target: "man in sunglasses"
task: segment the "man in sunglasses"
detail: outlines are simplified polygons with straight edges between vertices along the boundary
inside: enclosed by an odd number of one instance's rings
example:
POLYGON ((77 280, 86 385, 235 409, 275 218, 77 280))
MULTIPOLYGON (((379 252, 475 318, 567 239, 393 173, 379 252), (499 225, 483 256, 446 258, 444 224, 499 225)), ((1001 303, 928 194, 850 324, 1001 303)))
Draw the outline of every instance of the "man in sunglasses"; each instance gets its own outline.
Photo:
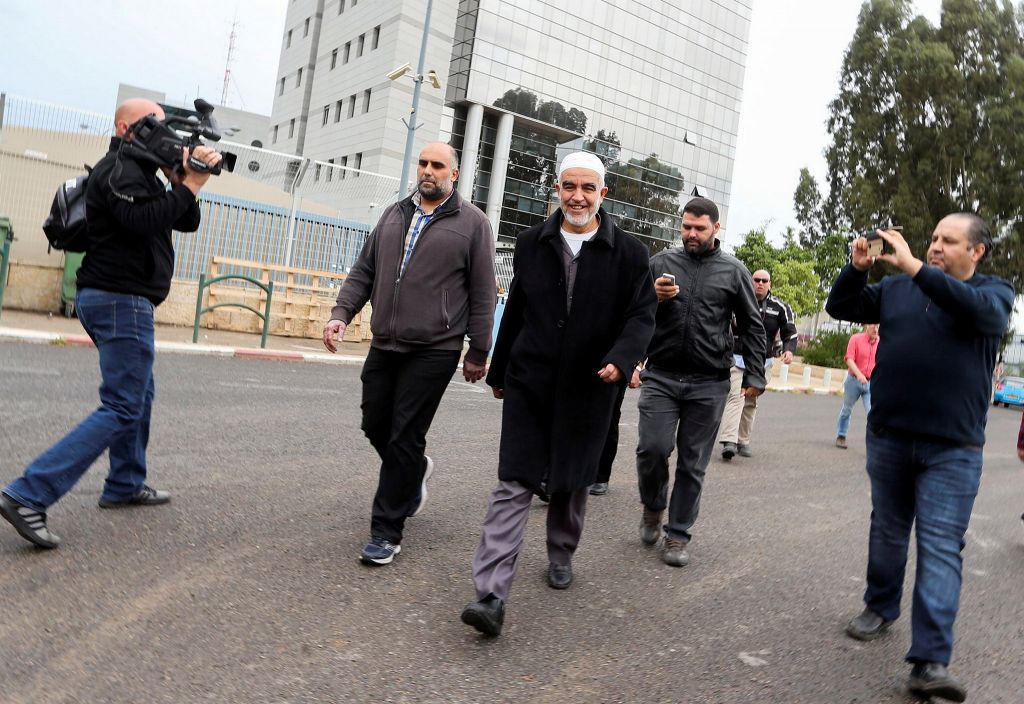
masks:
MULTIPOLYGON (((737 454, 743 457, 751 457, 750 439, 757 406, 757 396, 743 395, 742 390, 744 363, 740 345, 740 338, 737 338, 734 354, 735 365, 731 373, 731 387, 723 417, 719 439, 722 445, 722 458, 728 462, 737 454)), ((769 370, 774 361, 772 351, 776 338, 780 339, 782 347, 781 360, 783 364, 791 364, 797 343, 797 331, 793 310, 789 305, 771 293, 771 276, 767 270, 759 269, 752 276, 755 295, 765 329, 766 345, 765 376, 769 375, 769 370)))

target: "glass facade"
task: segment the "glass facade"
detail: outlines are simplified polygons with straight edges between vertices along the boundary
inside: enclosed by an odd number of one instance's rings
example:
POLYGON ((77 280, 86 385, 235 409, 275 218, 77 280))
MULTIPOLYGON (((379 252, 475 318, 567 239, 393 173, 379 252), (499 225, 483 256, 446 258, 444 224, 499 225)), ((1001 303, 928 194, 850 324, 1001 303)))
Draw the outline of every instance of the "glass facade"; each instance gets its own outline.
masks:
POLYGON ((446 98, 451 109, 451 142, 464 153, 469 105, 484 106, 471 199, 483 209, 498 207, 489 186, 499 144, 497 123, 505 113, 514 116, 498 225, 499 241, 512 242, 517 232, 544 219, 557 205, 553 187, 557 162, 568 152, 583 149, 597 153, 606 163, 609 192, 603 207, 616 215, 621 227, 645 240, 654 251, 677 239, 681 206, 695 192, 717 202, 726 222, 751 13, 750 0, 592 0, 570 11, 545 0, 460 0, 446 98))

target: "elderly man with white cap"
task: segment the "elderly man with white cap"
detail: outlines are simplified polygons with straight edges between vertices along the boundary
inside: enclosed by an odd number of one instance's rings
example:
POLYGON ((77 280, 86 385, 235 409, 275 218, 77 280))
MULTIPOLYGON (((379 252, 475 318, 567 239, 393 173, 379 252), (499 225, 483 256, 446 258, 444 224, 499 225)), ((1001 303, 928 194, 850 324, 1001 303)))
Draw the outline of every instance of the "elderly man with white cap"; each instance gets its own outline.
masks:
POLYGON ((646 246, 617 227, 600 205, 608 190, 604 183, 604 165, 594 154, 579 152, 567 155, 560 165, 557 189, 561 208, 542 223, 518 234, 513 264, 514 274, 486 381, 496 398, 504 400, 497 487, 492 492, 480 542, 472 564, 477 599, 462 612, 462 620, 487 636, 499 635, 534 494, 545 480, 550 500, 547 516, 548 585, 557 590, 569 587, 573 578, 571 561, 581 535, 589 486, 595 482, 599 461, 618 392, 645 351, 654 329, 656 300, 646 246))

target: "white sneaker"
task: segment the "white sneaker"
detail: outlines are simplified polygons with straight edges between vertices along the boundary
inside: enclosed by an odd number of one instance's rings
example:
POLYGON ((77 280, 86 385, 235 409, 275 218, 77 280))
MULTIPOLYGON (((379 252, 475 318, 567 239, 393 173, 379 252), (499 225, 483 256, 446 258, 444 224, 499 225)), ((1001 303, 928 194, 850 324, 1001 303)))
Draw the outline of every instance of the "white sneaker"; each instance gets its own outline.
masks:
POLYGON ((426 469, 422 481, 418 501, 414 509, 409 515, 409 517, 414 517, 421 513, 428 499, 428 482, 432 475, 434 467, 432 459, 428 456, 424 455, 426 462, 426 469))

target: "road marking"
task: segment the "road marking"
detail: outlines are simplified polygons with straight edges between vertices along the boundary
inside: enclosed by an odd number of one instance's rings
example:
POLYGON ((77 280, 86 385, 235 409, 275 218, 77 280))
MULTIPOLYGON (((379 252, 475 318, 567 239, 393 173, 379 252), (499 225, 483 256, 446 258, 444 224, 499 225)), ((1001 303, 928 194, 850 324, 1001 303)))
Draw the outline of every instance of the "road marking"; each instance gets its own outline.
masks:
POLYGON ((452 381, 449 385, 456 387, 456 390, 481 394, 486 393, 485 388, 478 385, 465 382, 452 381))
POLYGON ((972 542, 976 544, 981 548, 986 550, 999 544, 996 541, 988 540, 981 538, 972 528, 967 528, 966 535, 971 538, 972 542))
MULTIPOLYGON (((769 664, 767 660, 745 652, 740 652, 737 657, 747 665, 753 667, 761 667, 769 664)), ((756 655, 769 655, 771 651, 765 650, 756 651, 756 655)))
POLYGON ((332 394, 337 393, 335 389, 317 388, 306 388, 278 385, 247 383, 221 381, 217 382, 218 386, 229 388, 235 388, 249 390, 286 391, 315 394, 332 394))

